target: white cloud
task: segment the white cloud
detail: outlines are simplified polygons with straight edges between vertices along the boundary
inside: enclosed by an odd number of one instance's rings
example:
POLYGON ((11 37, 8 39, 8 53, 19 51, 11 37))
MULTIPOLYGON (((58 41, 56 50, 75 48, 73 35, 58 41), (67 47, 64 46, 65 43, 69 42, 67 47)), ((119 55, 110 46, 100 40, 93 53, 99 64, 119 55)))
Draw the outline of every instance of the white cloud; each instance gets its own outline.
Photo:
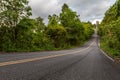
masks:
POLYGON ((104 16, 104 14, 109 7, 114 4, 115 0, 78 0, 80 1, 76 0, 28 0, 30 1, 29 5, 32 7, 32 11, 33 15, 32 17, 36 17, 40 16, 44 18, 46 22, 47 20, 48 15, 51 15, 55 13, 55 14, 59 14, 61 12, 61 8, 64 3, 67 3, 72 10, 76 11, 79 15, 80 13, 80 17, 82 21, 92 21, 92 22, 98 19, 98 20, 102 20, 102 19, 104 16))
POLYGON ((30 0, 29 5, 30 5, 32 9, 33 17, 37 17, 40 16, 45 17, 49 15, 50 14, 58 13, 60 11, 61 5, 60 7, 57 1, 58 0, 51 1, 53 0, 30 0))

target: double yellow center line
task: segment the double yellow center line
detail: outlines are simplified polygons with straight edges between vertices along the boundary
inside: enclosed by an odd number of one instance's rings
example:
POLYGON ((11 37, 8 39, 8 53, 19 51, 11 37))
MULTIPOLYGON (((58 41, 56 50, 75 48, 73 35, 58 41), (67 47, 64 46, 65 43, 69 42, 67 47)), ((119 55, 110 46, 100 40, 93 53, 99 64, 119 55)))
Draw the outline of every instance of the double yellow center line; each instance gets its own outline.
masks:
POLYGON ((2 66, 6 66, 16 64, 29 62, 34 61, 46 59, 58 57, 68 55, 77 53, 81 51, 89 49, 93 44, 95 41, 93 41, 89 46, 89 47, 82 49, 78 51, 69 52, 64 54, 59 54, 47 56, 40 57, 34 58, 25 59, 13 61, 1 62, 0 64, 0 68, 2 66))

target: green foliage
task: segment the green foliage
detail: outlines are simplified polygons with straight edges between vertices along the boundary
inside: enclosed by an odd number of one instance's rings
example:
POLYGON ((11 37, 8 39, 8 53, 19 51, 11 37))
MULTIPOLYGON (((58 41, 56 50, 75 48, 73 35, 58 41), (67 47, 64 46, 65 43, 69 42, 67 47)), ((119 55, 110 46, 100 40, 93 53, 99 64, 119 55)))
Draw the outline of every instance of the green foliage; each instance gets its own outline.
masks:
POLYGON ((22 20, 21 20, 19 24, 15 27, 15 34, 16 46, 17 48, 21 48, 25 49, 28 48, 28 49, 34 45, 31 44, 33 39, 34 34, 33 33, 36 22, 32 19, 24 19, 22 20))
POLYGON ((107 52, 112 54, 112 55, 116 57, 116 56, 119 57, 120 57, 120 0, 117 0, 115 4, 107 11, 101 25, 99 27, 99 33, 101 36, 101 43, 105 46, 107 47, 105 47, 102 46, 107 52))
POLYGON ((56 14, 53 14, 53 16, 49 15, 48 18, 49 20, 48 27, 51 26, 58 26, 59 18, 56 14))
MULTIPOLYGON (((18 24, 23 18, 28 17, 31 15, 31 9, 28 5, 28 1, 26 0, 20 0, 22 1, 14 0, 1 0, 0 3, 0 40, 1 38, 0 45, 0 50, 4 51, 8 51, 11 50, 15 51, 16 45, 18 41, 17 39, 22 37, 17 35, 20 34, 22 33, 23 35, 24 33, 21 32, 26 32, 23 30, 27 30, 27 27, 23 27, 23 25, 21 28, 17 26, 18 24)), ((26 34, 25 36, 27 37, 26 34)))
POLYGON ((57 14, 49 15, 48 17, 49 21, 47 26, 43 23, 43 19, 40 17, 39 17, 35 19, 30 19, 29 17, 31 14, 31 9, 28 5, 28 1, 26 0, 19 0, 21 1, 15 0, 5 0, 7 1, 1 0, 0 3, 0 51, 33 51, 48 50, 52 50, 68 48, 75 46, 79 46, 80 45, 84 42, 90 38, 93 32, 92 25, 90 22, 86 23, 82 23, 79 18, 79 14, 78 16, 77 13, 71 10, 67 4, 64 4, 62 8, 62 13, 61 11, 60 16, 55 15, 57 14))
POLYGON ((108 24, 112 22, 113 21, 117 20, 120 16, 120 0, 117 0, 115 4, 114 5, 110 7, 110 9, 106 11, 105 16, 102 22, 102 24, 108 24))
POLYGON ((17 0, 1 0, 0 5, 0 17, 1 21, 0 19, 1 22, 0 23, 5 23, 1 25, 3 25, 9 27, 15 27, 19 22, 19 21, 25 17, 27 17, 31 15, 31 11, 30 13, 31 9, 28 5, 28 1, 26 0, 19 0, 21 1, 17 0))
POLYGON ((55 47, 55 48, 62 47, 63 47, 66 41, 66 33, 67 33, 64 27, 60 26, 54 26, 56 27, 53 26, 51 27, 49 27, 46 32, 48 36, 51 40, 55 47))
POLYGON ((36 25, 37 23, 35 30, 36 34, 38 32, 43 32, 46 26, 45 25, 43 22, 43 19, 41 17, 37 17, 39 18, 36 18, 36 23, 37 21, 36 25))
POLYGON ((7 27, 0 27, 0 51, 4 51, 10 48, 11 47, 15 46, 13 45, 12 44, 12 38, 11 33, 12 35, 11 29, 7 27))
POLYGON ((92 38, 91 37, 94 32, 93 28, 94 26, 90 23, 92 22, 84 22, 83 24, 84 30, 84 34, 85 40, 90 39, 88 38, 92 38))
POLYGON ((66 41, 66 36, 67 32, 65 28, 59 24, 59 20, 58 16, 54 14, 55 15, 51 16, 49 15, 48 19, 49 19, 48 27, 46 31, 46 33, 50 39, 52 43, 53 43, 55 48, 63 47, 66 41))
POLYGON ((73 11, 69 8, 67 4, 64 4, 62 7, 62 13, 60 15, 60 21, 63 26, 64 26, 67 31, 67 37, 68 35, 67 39, 68 37, 67 42, 71 45, 77 45, 82 42, 84 35, 84 29, 82 24, 79 18, 79 14, 78 16, 77 13, 73 11))

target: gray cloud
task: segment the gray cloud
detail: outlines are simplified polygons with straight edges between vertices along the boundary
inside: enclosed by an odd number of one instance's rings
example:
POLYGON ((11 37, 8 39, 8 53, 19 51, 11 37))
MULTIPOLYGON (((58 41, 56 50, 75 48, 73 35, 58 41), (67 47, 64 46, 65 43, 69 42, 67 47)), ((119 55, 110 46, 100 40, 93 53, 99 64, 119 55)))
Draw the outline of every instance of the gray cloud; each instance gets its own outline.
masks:
POLYGON ((47 20, 48 15, 50 15, 54 14, 54 13, 58 15, 61 11, 61 8, 64 3, 67 3, 72 10, 78 12, 76 13, 80 14, 80 19, 83 21, 92 21, 92 22, 96 20, 102 20, 102 19, 104 16, 104 14, 109 7, 114 4, 115 0, 78 0, 80 1, 76 0, 28 0, 30 1, 29 5, 32 7, 32 11, 33 15, 32 17, 36 17, 40 16, 44 18, 46 22, 47 20))

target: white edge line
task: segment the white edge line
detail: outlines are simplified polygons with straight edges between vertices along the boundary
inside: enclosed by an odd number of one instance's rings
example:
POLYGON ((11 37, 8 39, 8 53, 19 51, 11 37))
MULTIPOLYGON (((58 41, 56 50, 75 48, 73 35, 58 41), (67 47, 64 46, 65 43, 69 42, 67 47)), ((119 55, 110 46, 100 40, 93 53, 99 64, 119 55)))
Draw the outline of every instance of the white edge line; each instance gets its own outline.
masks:
POLYGON ((104 52, 100 47, 100 43, 99 41, 98 45, 101 52, 109 59, 114 62, 115 60, 109 56, 108 57, 107 53, 104 52))
POLYGON ((115 60, 109 56, 101 49, 100 49, 103 54, 112 61, 114 62, 115 60))

